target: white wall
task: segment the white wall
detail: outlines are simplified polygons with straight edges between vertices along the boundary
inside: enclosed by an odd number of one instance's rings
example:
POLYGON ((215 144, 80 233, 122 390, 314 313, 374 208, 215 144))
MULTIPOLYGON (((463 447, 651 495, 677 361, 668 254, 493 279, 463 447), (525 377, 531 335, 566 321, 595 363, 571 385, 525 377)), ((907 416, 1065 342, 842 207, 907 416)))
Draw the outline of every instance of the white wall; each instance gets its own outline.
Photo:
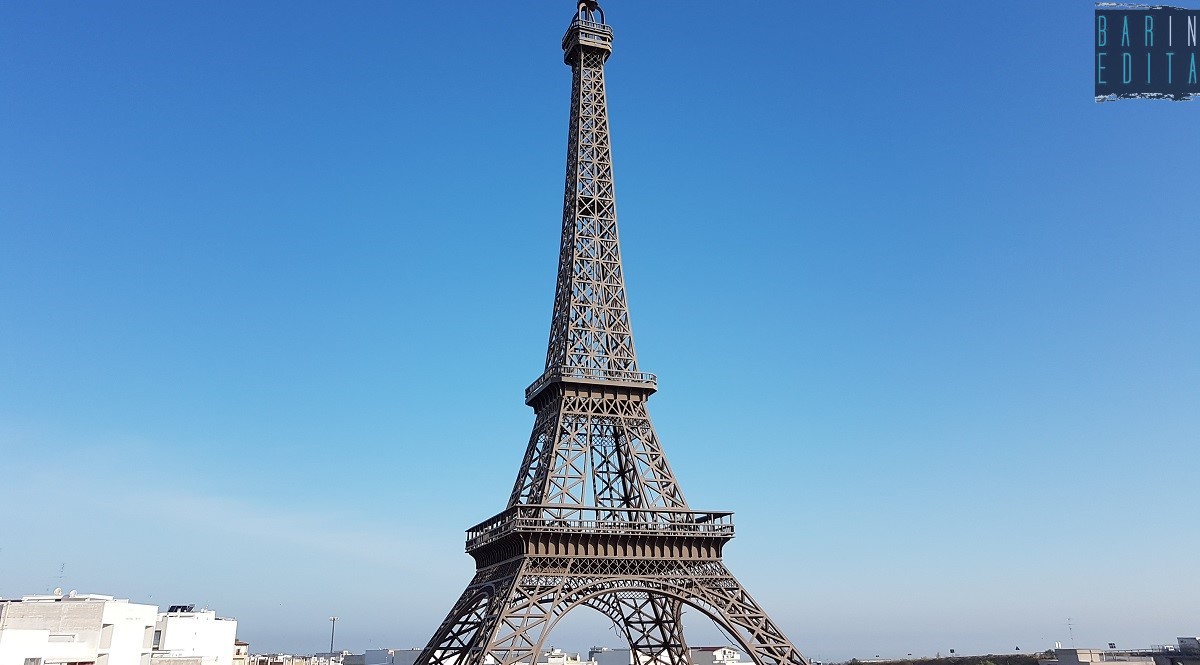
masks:
POLYGON ((161 656, 199 658, 207 665, 233 665, 237 625, 236 620, 217 617, 214 611, 204 610, 196 612, 165 613, 159 615, 155 630, 162 631, 154 660, 159 660, 161 656))
POLYGON ((157 606, 137 604, 125 602, 106 602, 104 606, 102 623, 105 627, 112 626, 111 632, 106 628, 102 628, 101 640, 97 665, 145 665, 149 663, 152 636, 157 616, 157 606), (107 664, 102 662, 107 651, 107 664))

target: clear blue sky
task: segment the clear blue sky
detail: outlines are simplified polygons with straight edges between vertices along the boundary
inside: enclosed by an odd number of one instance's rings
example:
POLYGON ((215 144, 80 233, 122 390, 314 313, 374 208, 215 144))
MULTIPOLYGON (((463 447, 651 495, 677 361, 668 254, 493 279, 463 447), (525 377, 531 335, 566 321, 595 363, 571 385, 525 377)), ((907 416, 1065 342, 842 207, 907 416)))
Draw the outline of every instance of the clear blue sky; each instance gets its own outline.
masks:
MULTIPOLYGON (((805 652, 817 658, 1041 649, 1068 639, 1067 616, 1079 645, 1146 645, 1200 632, 1196 592, 1200 451, 1200 202, 1200 102, 1092 102, 1091 3, 1073 0, 1010 2, 608 2, 617 45, 608 72, 622 238, 641 365, 661 378, 651 413, 693 507, 737 510, 739 533, 727 561, 805 652)), ((462 530, 503 508, 533 420, 521 391, 540 372, 549 322, 559 227, 570 80, 559 49, 571 2, 73 2, 0 1, 0 527, 0 596, 34 593, 61 586, 163 604, 194 602, 236 617, 253 651, 325 649, 331 613, 343 647, 422 646, 473 572, 462 530)), ((599 621, 580 614, 550 639, 561 647, 617 644, 599 621)))

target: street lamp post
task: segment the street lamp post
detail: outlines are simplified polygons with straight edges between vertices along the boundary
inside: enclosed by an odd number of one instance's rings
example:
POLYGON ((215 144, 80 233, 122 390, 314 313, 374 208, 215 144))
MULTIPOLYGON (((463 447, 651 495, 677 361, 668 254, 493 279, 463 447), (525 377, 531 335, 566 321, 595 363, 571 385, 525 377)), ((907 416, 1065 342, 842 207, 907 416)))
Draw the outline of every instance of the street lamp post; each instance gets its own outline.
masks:
POLYGON ((331 626, 330 649, 329 649, 331 660, 334 650, 334 641, 336 626, 336 622, 340 619, 336 616, 332 616, 328 618, 331 622, 331 626))

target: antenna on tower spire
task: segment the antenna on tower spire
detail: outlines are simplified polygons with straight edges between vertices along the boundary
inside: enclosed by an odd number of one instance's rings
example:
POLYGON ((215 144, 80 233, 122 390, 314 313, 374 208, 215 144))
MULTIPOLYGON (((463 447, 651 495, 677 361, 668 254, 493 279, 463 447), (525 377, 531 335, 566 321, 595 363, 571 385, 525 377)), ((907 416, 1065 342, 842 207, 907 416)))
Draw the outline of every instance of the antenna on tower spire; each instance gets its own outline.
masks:
POLYGON ((579 0, 577 13, 580 20, 588 22, 604 23, 604 13, 597 0, 579 0))

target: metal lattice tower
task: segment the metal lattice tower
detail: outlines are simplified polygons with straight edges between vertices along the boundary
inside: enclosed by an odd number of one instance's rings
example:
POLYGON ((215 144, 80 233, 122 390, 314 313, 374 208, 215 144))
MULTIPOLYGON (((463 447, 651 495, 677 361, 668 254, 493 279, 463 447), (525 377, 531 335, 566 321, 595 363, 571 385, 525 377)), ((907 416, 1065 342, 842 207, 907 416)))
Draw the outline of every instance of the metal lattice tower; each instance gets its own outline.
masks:
POLYGON ((559 618, 583 605, 608 616, 627 640, 638 665, 689 665, 681 612, 688 605, 707 615, 759 665, 809 665, 805 659, 722 564, 722 547, 734 534, 731 512, 695 512, 688 507, 652 427, 645 403, 656 390, 656 376, 639 371, 634 348, 619 248, 603 66, 611 53, 612 31, 595 1, 583 0, 563 39, 564 60, 572 69, 572 101, 560 259, 545 371, 525 392, 526 403, 536 411, 535 425, 506 510, 467 531, 467 551, 476 561, 477 573, 421 654, 416 665, 481 665, 489 654, 500 665, 533 664, 559 618))

